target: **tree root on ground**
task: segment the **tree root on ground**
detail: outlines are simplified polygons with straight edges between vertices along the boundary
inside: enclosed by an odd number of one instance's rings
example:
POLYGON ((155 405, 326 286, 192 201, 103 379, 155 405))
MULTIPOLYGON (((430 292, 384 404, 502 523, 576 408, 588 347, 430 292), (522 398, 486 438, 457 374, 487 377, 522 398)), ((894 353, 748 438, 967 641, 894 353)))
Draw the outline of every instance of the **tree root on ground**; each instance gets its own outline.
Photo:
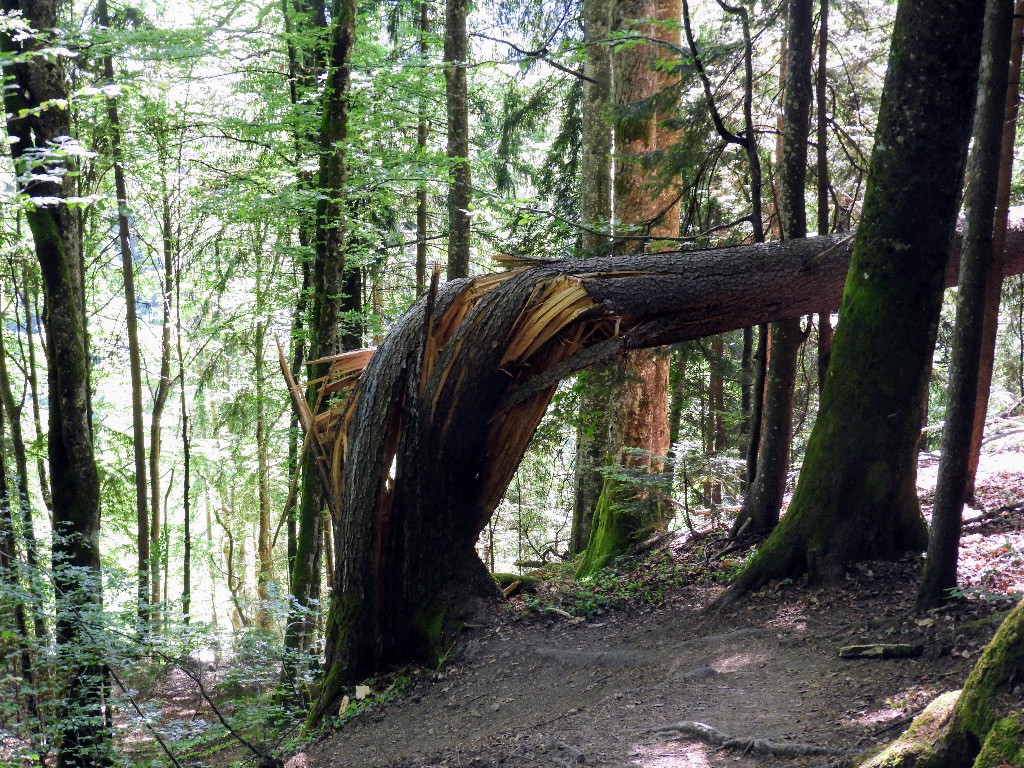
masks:
POLYGON ((785 742, 775 742, 765 739, 735 737, 706 724, 694 721, 683 721, 644 730, 644 733, 651 735, 665 735, 672 734, 674 739, 687 738, 696 739, 712 745, 739 750, 743 753, 789 757, 816 755, 845 755, 848 751, 808 744, 785 742))

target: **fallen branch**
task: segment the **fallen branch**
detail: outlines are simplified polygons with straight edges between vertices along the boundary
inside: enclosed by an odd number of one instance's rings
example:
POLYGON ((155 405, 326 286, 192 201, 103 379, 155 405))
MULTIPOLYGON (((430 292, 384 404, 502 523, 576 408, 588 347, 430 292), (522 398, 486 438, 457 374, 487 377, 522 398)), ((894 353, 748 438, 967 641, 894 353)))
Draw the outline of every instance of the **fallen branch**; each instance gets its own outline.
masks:
POLYGON ((840 658, 849 659, 878 659, 911 658, 920 656, 923 652, 923 645, 878 643, 874 644, 852 645, 841 648, 838 654, 840 658))
POLYGON ((816 745, 793 742, 776 742, 765 739, 735 737, 706 724, 694 721, 683 721, 645 730, 644 733, 651 735, 664 735, 673 734, 676 739, 685 738, 696 739, 712 745, 739 750, 744 753, 790 757, 814 755, 844 755, 846 751, 816 745))

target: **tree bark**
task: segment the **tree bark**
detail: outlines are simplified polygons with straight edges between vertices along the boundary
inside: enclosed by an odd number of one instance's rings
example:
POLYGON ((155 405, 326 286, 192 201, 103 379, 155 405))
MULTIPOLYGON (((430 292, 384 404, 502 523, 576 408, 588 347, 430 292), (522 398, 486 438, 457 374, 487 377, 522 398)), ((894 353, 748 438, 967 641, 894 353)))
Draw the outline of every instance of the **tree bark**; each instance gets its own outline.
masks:
POLYGON ((946 268, 955 225, 977 80, 983 10, 977 2, 954 0, 940 3, 904 0, 899 3, 863 212, 845 292, 826 385, 794 497, 785 518, 745 568, 724 598, 726 603, 772 579, 808 573, 814 582, 838 582, 849 563, 866 558, 889 558, 923 548, 926 533, 914 490, 917 447, 946 268))
MULTIPOLYGON (((799 350, 804 338, 800 318, 791 318, 771 324, 759 446, 755 473, 737 520, 737 531, 751 522, 753 532, 764 534, 771 531, 778 522, 787 479, 792 432, 794 394, 799 350)), ((780 170, 780 222, 783 239, 804 238, 807 233, 805 194, 807 167, 807 144, 812 96, 813 0, 790 0, 787 15, 784 103, 782 121, 783 127, 780 170)))
POLYGON ((162 502, 160 464, 162 449, 162 416, 169 398, 173 382, 170 372, 171 352, 171 288, 173 280, 173 265, 177 249, 177 242, 172 221, 170 192, 166 176, 166 136, 161 134, 158 138, 158 150, 161 156, 160 169, 161 201, 161 241, 163 260, 163 277, 161 287, 161 310, 162 314, 160 358, 158 377, 154 394, 150 422, 150 447, 149 458, 151 522, 149 527, 150 539, 150 579, 152 599, 152 617, 154 626, 159 625, 163 610, 160 570, 161 562, 166 567, 168 559, 157 556, 167 535, 161 532, 165 522, 162 502))
MULTIPOLYGON (((320 141, 320 162, 318 183, 321 199, 318 204, 314 242, 313 289, 309 346, 314 359, 335 354, 342 348, 344 332, 341 319, 346 297, 345 266, 345 146, 347 141, 351 73, 350 62, 357 10, 355 0, 334 0, 332 10, 331 48, 324 99, 320 141)), ((293 689, 300 667, 315 660, 308 658, 314 625, 310 602, 318 597, 322 546, 321 526, 323 498, 313 456, 307 456, 303 470, 297 529, 296 551, 291 575, 292 607, 285 633, 285 655, 281 678, 285 687, 293 689)), ((306 392, 310 405, 315 411, 319 398, 319 386, 313 385, 306 392)), ((326 373, 327 365, 310 365, 310 377, 314 381, 326 373)))
POLYGON ((985 319, 978 376, 978 387, 968 464, 966 490, 967 498, 973 498, 983 436, 995 359, 996 344, 1003 279, 1002 261, 1010 198, 1016 136, 1019 113, 1022 53, 1024 53, 1024 0, 1015 5, 1011 41, 1009 70, 1005 100, 1002 140, 1000 151, 1001 163, 994 219, 993 248, 995 263, 989 274, 986 296, 985 319))
MULTIPOLYGON (((580 219, 582 228, 580 244, 584 255, 599 255, 611 248, 612 190, 612 125, 608 113, 612 88, 611 47, 606 42, 610 35, 614 2, 610 0, 586 0, 583 11, 585 52, 584 74, 590 79, 584 82, 583 131, 580 164, 580 219)), ((574 509, 569 550, 574 556, 585 550, 589 543, 593 518, 603 483, 602 469, 610 447, 608 401, 613 372, 608 366, 597 366, 580 377, 580 399, 576 431, 576 456, 574 468, 574 509)))
POLYGON ((9 419, 11 434, 11 442, 14 456, 16 479, 14 492, 17 515, 25 545, 26 564, 29 572, 28 592, 31 596, 33 630, 37 640, 46 641, 47 635, 43 597, 40 593, 39 585, 43 577, 40 567, 28 481, 28 462, 25 442, 21 424, 23 405, 16 403, 7 367, 6 352, 2 329, 0 329, 0 402, 9 419))
POLYGON ((469 50, 467 28, 468 0, 446 0, 445 6, 444 71, 446 86, 447 124, 447 154, 451 178, 448 195, 448 252, 447 275, 449 280, 468 276, 470 255, 470 214, 471 188, 467 70, 469 50))
MULTIPOLYGON (((57 768, 105 766, 110 763, 110 735, 103 709, 107 675, 95 656, 90 624, 101 605, 99 546, 99 478, 95 461, 90 416, 83 278, 76 215, 61 201, 69 195, 73 174, 68 174, 68 161, 51 150, 58 141, 71 134, 70 117, 65 107, 67 93, 60 58, 32 55, 42 44, 39 36, 14 39, 8 34, 0 36, 0 49, 19 58, 4 69, 10 81, 4 93, 8 132, 13 139, 11 148, 23 192, 31 199, 27 215, 41 271, 45 301, 45 326, 48 351, 49 426, 48 453, 54 514, 52 560, 56 608, 56 651, 59 664, 66 674, 60 716, 57 721, 57 768)), ((19 14, 44 38, 55 29, 57 6, 48 0, 5 0, 3 10, 9 14, 19 14)))
MULTIPOLYGON (((611 56, 616 104, 636 107, 638 103, 651 102, 645 118, 616 127, 615 186, 616 214, 623 237, 617 237, 617 248, 623 251, 658 250, 658 238, 679 238, 680 179, 662 174, 653 183, 645 163, 653 154, 666 153, 679 139, 679 130, 666 123, 673 116, 678 77, 669 70, 664 47, 649 42, 611 56)), ((668 412, 669 360, 666 354, 643 351, 628 352, 617 384, 612 390, 608 408, 611 418, 609 458, 613 464, 660 473, 669 448, 668 412)), ((652 492, 639 477, 627 483, 608 474, 604 479, 592 524, 593 533, 578 572, 581 576, 592 574, 651 532, 666 525, 660 492, 652 492)), ((677 21, 681 16, 680 0, 619 0, 615 8, 615 27, 663 41, 678 50, 681 38, 678 25, 658 23, 677 21)))
POLYGON ((957 584, 957 570, 963 506, 966 499, 972 432, 979 391, 979 375, 986 311, 986 293, 991 273, 995 271, 993 219, 1002 158, 1000 153, 1013 21, 1013 0, 988 0, 981 62, 980 87, 973 132, 973 145, 969 173, 971 181, 967 198, 956 312, 941 454, 926 560, 917 602, 919 607, 931 607, 942 601, 957 584))

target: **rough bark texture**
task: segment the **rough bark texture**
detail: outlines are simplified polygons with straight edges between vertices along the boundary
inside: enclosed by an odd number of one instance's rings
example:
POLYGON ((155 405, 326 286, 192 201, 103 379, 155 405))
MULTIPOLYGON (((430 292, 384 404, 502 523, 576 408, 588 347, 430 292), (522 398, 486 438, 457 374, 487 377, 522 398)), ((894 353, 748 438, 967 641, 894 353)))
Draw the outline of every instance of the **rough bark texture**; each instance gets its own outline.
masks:
MULTIPOLYGON (((616 217, 627 238, 618 245, 622 251, 657 250, 657 238, 678 238, 680 179, 651 173, 652 159, 662 157, 679 138, 679 130, 666 124, 674 112, 677 77, 671 72, 665 46, 648 43, 612 55, 616 104, 649 113, 620 122, 616 132, 615 185, 616 217), (644 239, 630 240, 632 234, 642 235, 644 239)), ((645 351, 632 351, 625 357, 624 373, 610 395, 608 411, 611 419, 609 463, 658 473, 663 467, 657 457, 665 457, 669 450, 668 418, 669 356, 645 351)), ((592 526, 593 532, 578 574, 589 575, 666 522, 655 493, 638 480, 626 483, 610 474, 605 477, 592 526)), ((679 27, 660 23, 681 18, 680 0, 620 0, 615 7, 615 29, 632 31, 663 41, 678 49, 681 40, 679 27)))
MULTIPOLYGON (((328 623, 327 672, 320 699, 310 717, 315 721, 333 713, 346 684, 393 664, 436 659, 448 650, 453 627, 478 596, 494 591, 473 546, 504 493, 559 379, 628 349, 663 345, 808 312, 813 308, 837 309, 849 259, 849 241, 828 237, 701 252, 646 254, 558 262, 521 271, 444 284, 438 295, 429 293, 395 325, 346 396, 339 422, 319 440, 341 451, 329 459, 341 472, 328 484, 343 514, 335 521, 336 563, 328 623)), ((1024 269, 1024 238, 1013 232, 1013 269, 1024 269)))
POLYGON ((770 580, 807 572, 818 583, 840 580, 848 563, 865 558, 885 558, 923 549, 926 532, 915 495, 916 451, 946 266, 955 225, 976 87, 983 9, 975 0, 950 0, 941 3, 903 0, 898 7, 862 218, 841 309, 842 321, 835 337, 828 377, 795 495, 786 516, 727 593, 727 601, 770 580))
POLYGON ((469 108, 466 64, 469 53, 467 26, 468 0, 446 0, 444 51, 445 73, 448 124, 447 129, 447 154, 450 165, 451 181, 448 196, 448 256, 447 275, 449 280, 468 276, 470 253, 470 219, 471 179, 469 159, 469 108))
POLYGON ((936 605, 956 587, 962 511, 966 497, 975 409, 979 393, 979 365, 982 356, 983 334, 986 316, 986 295, 991 273, 997 270, 994 262, 993 219, 1002 158, 1000 153, 1013 19, 1013 0, 988 0, 978 100, 974 124, 969 186, 961 256, 960 274, 942 446, 926 560, 918 601, 920 607, 936 605))
MULTIPOLYGON (((89 614, 101 606, 99 547, 99 479, 95 462, 90 421, 83 286, 76 215, 61 202, 70 192, 67 159, 52 152, 54 142, 71 134, 68 110, 54 104, 68 97, 60 58, 32 56, 4 68, 10 82, 4 93, 8 133, 19 140, 10 144, 24 193, 35 201, 27 213, 43 281, 48 367, 49 411, 48 453, 54 513, 52 560, 56 607, 56 651, 67 680, 61 716, 57 722, 57 765, 84 768, 109 764, 109 733, 102 708, 106 674, 90 652, 94 642, 88 631, 89 614)), ((57 7, 51 0, 5 0, 3 7, 8 14, 21 14, 32 27, 45 35, 55 28, 57 7)), ((0 35, 0 46, 5 52, 21 55, 40 47, 34 38, 16 40, 0 35)))

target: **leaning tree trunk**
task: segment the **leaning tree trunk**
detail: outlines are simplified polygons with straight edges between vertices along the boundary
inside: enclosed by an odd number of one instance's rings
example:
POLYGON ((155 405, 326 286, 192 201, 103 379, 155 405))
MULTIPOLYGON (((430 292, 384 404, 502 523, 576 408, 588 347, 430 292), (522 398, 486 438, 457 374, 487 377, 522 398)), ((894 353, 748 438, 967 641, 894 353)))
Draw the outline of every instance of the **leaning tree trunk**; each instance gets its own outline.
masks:
POLYGON ((974 420, 968 464, 967 499, 974 498, 976 475, 979 464, 994 366, 1000 307, 1004 274, 1002 270, 1003 244, 1007 228, 1020 104, 1022 57, 1024 53, 1024 0, 1015 2, 1007 85, 1005 97, 1002 142, 999 152, 1001 160, 994 219, 993 248, 995 263, 990 271, 986 293, 985 318, 974 420))
MULTIPOLYGON (((524 270, 445 284, 439 294, 431 291, 402 318, 375 353, 348 353, 336 362, 324 391, 342 395, 339 410, 312 418, 298 384, 289 385, 315 453, 323 457, 325 484, 341 514, 336 525, 337 555, 328 623, 327 671, 320 699, 310 716, 315 721, 334 712, 346 684, 393 664, 436 660, 448 650, 453 629, 479 597, 495 590, 474 550, 475 542, 501 499, 560 378, 626 350, 663 345, 838 306, 849 257, 848 239, 827 237, 703 252, 679 252, 563 261, 524 270)), ((1024 269, 1024 236, 1014 231, 1009 270, 1024 269)))
POLYGON ((917 447, 945 273, 955 226, 977 81, 983 8, 976 0, 949 0, 940 3, 904 0, 899 4, 861 222, 846 286, 826 385, 794 497, 785 518, 745 568, 725 597, 725 602, 772 579, 809 573, 814 582, 838 582, 849 563, 866 558, 888 558, 924 548, 926 531, 915 493, 917 447))

